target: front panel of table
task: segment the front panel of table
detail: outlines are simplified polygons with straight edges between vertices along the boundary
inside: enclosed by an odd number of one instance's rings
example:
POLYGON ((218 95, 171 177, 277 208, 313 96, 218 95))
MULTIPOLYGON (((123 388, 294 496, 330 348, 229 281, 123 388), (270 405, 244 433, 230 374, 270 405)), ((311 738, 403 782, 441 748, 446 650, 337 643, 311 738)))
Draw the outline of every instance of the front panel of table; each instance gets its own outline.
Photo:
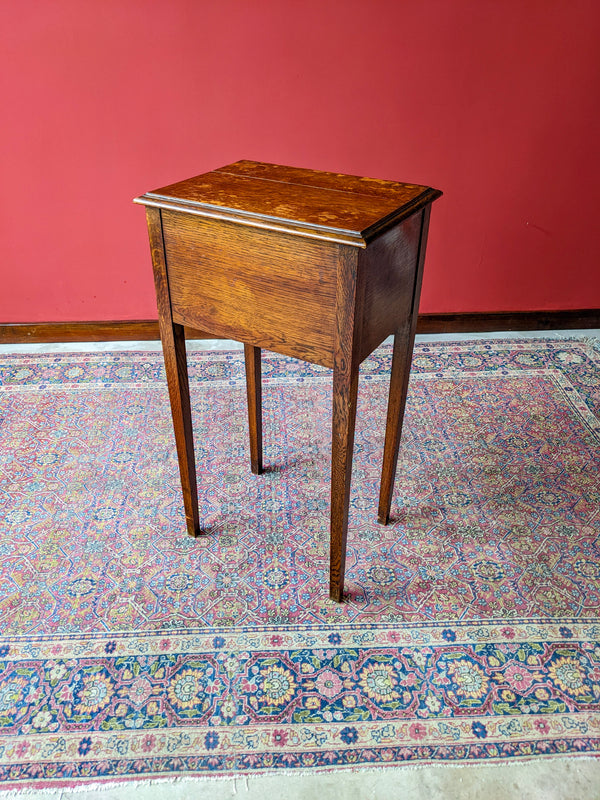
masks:
POLYGON ((337 271, 340 252, 344 245, 170 211, 162 210, 163 233, 172 312, 174 322, 330 367, 333 363, 337 271))
POLYGON ((411 313, 423 213, 418 212, 373 241, 364 249, 338 243, 267 230, 163 209, 161 215, 173 322, 333 368, 336 330, 336 293, 341 263, 350 261, 359 273, 364 292, 357 299, 355 340, 361 362, 389 335, 399 329, 411 313))

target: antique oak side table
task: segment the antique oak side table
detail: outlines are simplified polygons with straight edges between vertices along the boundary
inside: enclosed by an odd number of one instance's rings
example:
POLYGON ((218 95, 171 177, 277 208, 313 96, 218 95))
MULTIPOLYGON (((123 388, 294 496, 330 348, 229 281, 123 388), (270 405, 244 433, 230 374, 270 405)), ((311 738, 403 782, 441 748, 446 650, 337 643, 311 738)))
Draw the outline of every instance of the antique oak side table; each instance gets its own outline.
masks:
POLYGON ((244 343, 250 437, 251 471, 262 472, 261 347, 333 369, 333 406, 331 488, 330 597, 340 603, 343 591, 359 365, 388 335, 395 334, 378 514, 379 523, 388 523, 412 355, 431 204, 442 192, 427 187, 240 160, 220 169, 147 193, 135 200, 146 207, 161 333, 188 532, 194 536, 201 533, 199 515, 184 331, 183 325, 244 343))

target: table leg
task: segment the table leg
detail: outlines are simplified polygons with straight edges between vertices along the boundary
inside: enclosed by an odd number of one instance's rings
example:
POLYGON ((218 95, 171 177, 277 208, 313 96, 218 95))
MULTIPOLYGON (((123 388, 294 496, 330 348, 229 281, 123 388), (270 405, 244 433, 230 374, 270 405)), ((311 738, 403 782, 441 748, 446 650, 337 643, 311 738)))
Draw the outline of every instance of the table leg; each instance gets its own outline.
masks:
POLYGON ((249 426, 251 465, 252 473, 261 474, 263 470, 262 425, 262 393, 261 370, 261 349, 245 343, 244 347, 249 426))
POLYGON ((183 326, 173 322, 171 308, 162 230, 161 210, 148 207, 146 211, 154 274, 160 330, 179 466, 187 530, 190 535, 196 536, 200 533, 197 488, 189 387, 184 330, 183 326))
POLYGON ((350 490, 351 482, 358 382, 359 371, 357 365, 345 372, 334 367, 333 384, 332 455, 331 474, 331 518, 330 551, 330 598, 341 603, 343 596, 350 490))
POLYGON ((396 332, 394 340, 385 439, 378 513, 378 521, 384 525, 388 523, 402 429, 409 379, 412 352, 409 325, 403 330, 396 332))
POLYGON ((200 532, 196 474, 189 388, 184 329, 182 325, 172 324, 173 337, 163 336, 163 349, 178 458, 187 530, 190 535, 197 536, 200 532))

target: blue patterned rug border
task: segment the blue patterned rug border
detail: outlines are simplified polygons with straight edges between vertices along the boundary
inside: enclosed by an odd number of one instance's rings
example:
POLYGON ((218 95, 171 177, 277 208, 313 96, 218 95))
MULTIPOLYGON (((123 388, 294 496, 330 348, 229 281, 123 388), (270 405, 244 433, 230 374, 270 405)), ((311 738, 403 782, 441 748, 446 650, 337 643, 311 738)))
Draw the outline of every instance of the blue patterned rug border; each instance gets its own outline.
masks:
POLYGON ((146 776, 156 779, 179 776, 263 774, 283 770, 295 770, 328 771, 342 769, 355 769, 364 763, 372 770, 375 764, 381 768, 405 765, 454 764, 484 762, 488 764, 520 761, 569 755, 590 756, 590 752, 600 750, 600 738, 544 740, 538 742, 515 741, 501 745, 493 744, 422 746, 413 749, 398 746, 352 750, 342 753, 337 750, 330 750, 317 753, 270 753, 248 756, 209 755, 202 756, 123 759, 58 763, 45 763, 27 766, 24 772, 10 766, 0 766, 0 780, 3 784, 3 790, 22 789, 22 781, 26 780, 29 789, 42 788, 67 788, 100 780, 112 783, 116 781, 139 780, 146 776))
POLYGON ((573 641, 564 627, 565 642, 514 642, 507 627, 503 643, 458 643, 449 628, 443 645, 364 642, 344 646, 338 633, 330 633, 326 646, 290 646, 279 633, 269 635, 269 649, 261 639, 229 641, 218 635, 201 651, 194 640, 161 640, 159 652, 120 653, 116 640, 105 644, 103 652, 64 652, 58 645, 52 657, 38 652, 12 660, 9 646, 0 647, 0 726, 0 769, 11 766, 14 779, 21 761, 23 778, 52 761, 62 773, 66 759, 75 766, 92 752, 98 769, 108 762, 126 762, 136 771, 144 758, 164 758, 177 751, 176 763, 204 754, 204 769, 219 769, 220 761, 232 758, 251 769, 276 766, 273 753, 285 753, 286 765, 320 766, 337 752, 340 764, 361 762, 363 756, 391 753, 390 760, 441 758, 506 758, 510 755, 532 755, 538 747, 561 753, 560 742, 569 741, 567 751, 593 752, 600 734, 600 646, 596 640, 573 641))

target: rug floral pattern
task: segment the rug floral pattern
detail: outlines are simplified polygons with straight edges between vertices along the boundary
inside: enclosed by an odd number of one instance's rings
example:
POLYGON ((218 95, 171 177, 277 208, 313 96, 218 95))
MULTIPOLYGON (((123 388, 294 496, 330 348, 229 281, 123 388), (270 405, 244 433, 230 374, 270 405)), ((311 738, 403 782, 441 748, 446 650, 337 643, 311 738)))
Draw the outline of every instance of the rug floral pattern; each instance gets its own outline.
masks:
POLYGON ((390 526, 376 524, 376 507, 391 348, 382 345, 361 367, 344 604, 327 599, 331 375, 326 369, 263 353, 266 474, 254 477, 248 467, 243 358, 239 352, 192 353, 190 367, 201 513, 207 535, 195 540, 186 536, 162 361, 157 353, 5 356, 0 359, 0 773, 5 786, 68 784, 110 778, 417 762, 517 758, 568 753, 597 754, 600 734, 600 356, 592 340, 494 340, 416 346, 390 526))

